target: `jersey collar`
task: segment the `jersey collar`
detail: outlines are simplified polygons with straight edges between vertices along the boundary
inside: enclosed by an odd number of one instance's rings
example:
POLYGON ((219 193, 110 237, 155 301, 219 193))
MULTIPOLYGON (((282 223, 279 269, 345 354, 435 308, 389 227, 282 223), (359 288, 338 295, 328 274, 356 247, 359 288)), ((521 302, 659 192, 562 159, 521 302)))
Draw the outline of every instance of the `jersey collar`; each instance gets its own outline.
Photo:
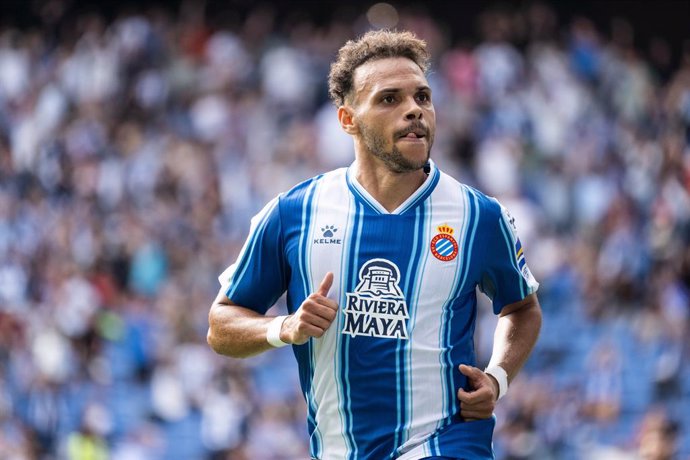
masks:
POLYGON ((351 164, 347 169, 346 176, 347 184, 350 190, 358 200, 367 205, 379 214, 384 214, 399 215, 413 208, 426 199, 433 191, 440 177, 440 172, 433 161, 429 159, 430 170, 426 179, 419 188, 396 209, 390 212, 375 199, 356 179, 354 169, 351 164))

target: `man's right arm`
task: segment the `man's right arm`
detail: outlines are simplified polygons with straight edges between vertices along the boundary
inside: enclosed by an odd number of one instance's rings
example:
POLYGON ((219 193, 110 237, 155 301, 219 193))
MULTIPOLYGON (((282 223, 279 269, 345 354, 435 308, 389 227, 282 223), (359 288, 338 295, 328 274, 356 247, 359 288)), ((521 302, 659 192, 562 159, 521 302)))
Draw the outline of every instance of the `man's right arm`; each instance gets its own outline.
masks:
MULTIPOLYGON (((252 310, 233 303, 222 291, 216 298, 209 313, 209 328, 207 336, 208 343, 213 350, 220 354, 238 358, 244 358, 256 355, 273 348, 267 341, 268 326, 275 317, 267 317, 252 310)), ((307 297, 296 312, 286 318, 281 327, 280 338, 284 343, 299 345, 304 343, 311 337, 321 337, 336 317, 338 304, 327 296, 333 281, 333 274, 328 272, 316 292, 307 297)))

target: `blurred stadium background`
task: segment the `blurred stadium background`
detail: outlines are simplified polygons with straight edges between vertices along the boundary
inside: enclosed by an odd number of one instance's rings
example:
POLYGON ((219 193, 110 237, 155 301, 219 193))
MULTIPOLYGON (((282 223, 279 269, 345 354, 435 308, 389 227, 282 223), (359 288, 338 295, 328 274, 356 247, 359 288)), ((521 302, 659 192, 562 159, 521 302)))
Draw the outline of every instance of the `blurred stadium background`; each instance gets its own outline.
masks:
MULTIPOLYGON (((433 156, 443 169, 501 199, 516 217, 530 265, 541 286, 539 293, 545 316, 542 336, 532 358, 499 407, 495 447, 498 459, 690 459, 690 146, 690 11, 689 2, 397 2, 390 4, 356 2, 104 2, 13 0, 0 5, 0 459, 254 459, 307 459, 303 401, 291 352, 284 349, 245 361, 217 357, 206 347, 207 310, 218 288, 216 276, 237 255, 252 216, 273 195, 312 175, 351 162, 351 142, 339 129, 325 89, 328 65, 342 42, 373 27, 411 28, 428 41, 436 61, 431 77, 439 124, 433 156)), ((487 307, 480 311, 477 350, 483 363, 489 358, 494 320, 487 307)))

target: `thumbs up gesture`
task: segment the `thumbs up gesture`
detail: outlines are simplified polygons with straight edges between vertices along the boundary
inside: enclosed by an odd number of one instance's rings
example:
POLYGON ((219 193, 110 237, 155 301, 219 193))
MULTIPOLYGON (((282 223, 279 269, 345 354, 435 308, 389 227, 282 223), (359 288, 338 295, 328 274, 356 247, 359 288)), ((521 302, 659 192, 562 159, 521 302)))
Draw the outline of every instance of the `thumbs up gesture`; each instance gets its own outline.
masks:
POLYGON ((328 272, 324 278, 316 291, 307 297, 295 313, 287 317, 283 323, 280 335, 281 340, 287 343, 298 345, 303 344, 308 341, 310 337, 322 337, 337 315, 338 305, 335 301, 327 297, 334 280, 334 276, 332 272, 328 272))

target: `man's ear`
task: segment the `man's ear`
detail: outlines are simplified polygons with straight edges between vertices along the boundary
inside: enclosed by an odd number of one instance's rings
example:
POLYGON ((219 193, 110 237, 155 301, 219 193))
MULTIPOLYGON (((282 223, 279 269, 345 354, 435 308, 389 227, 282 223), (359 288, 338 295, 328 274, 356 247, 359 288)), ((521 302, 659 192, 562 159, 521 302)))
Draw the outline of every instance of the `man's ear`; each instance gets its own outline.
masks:
POLYGON ((357 125, 355 124, 353 110, 349 105, 343 105, 338 108, 337 114, 342 129, 347 133, 351 135, 354 135, 358 133, 357 125))

